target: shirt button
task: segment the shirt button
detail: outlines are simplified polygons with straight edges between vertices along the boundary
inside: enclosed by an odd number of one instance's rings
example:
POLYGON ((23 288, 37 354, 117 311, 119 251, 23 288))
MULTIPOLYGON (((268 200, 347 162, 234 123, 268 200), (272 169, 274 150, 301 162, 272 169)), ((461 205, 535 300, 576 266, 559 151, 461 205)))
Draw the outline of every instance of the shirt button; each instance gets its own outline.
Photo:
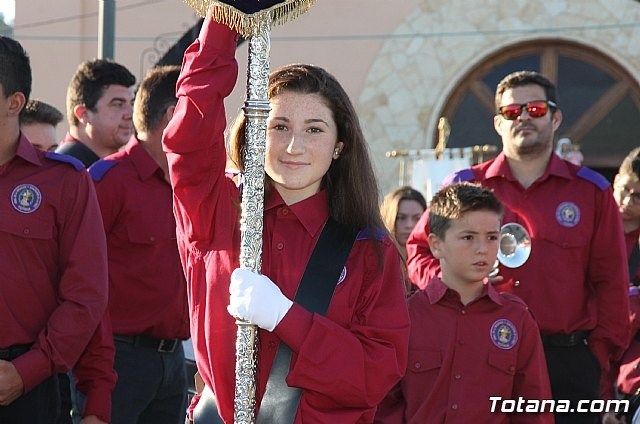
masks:
POLYGON ((421 368, 421 364, 420 362, 416 362, 414 365, 415 370, 416 369, 420 369, 421 368))
POLYGON ((24 228, 23 230, 23 234, 27 235, 30 234, 30 229, 28 228, 24 228))
POLYGON ((151 242, 155 242, 156 238, 155 240, 155 237, 151 236, 150 238, 149 236, 149 241, 151 242))
POLYGON ((516 367, 513 365, 512 364, 509 368, 510 371, 513 372, 515 371, 516 367))
POLYGON ((515 285, 516 287, 520 285, 520 281, 518 280, 517 279, 514 283, 514 287, 515 285))
POLYGON ((285 209, 282 210, 282 215, 288 215, 289 211, 289 210, 285 208, 285 209))
POLYGON ((277 247, 278 250, 282 250, 284 246, 285 245, 281 242, 279 243, 278 243, 276 247, 277 247))
POLYGON ((270 341, 268 344, 269 348, 271 349, 275 349, 276 347, 276 343, 274 341, 270 341))
POLYGON ((453 377, 457 380, 460 380, 461 379, 461 375, 459 374, 457 374, 453 377))
POLYGON ((453 404, 451 407, 452 410, 458 410, 458 406, 457 404, 453 404))
POLYGON ((461 312, 462 315, 465 315, 466 314, 466 310, 463 309, 461 312))

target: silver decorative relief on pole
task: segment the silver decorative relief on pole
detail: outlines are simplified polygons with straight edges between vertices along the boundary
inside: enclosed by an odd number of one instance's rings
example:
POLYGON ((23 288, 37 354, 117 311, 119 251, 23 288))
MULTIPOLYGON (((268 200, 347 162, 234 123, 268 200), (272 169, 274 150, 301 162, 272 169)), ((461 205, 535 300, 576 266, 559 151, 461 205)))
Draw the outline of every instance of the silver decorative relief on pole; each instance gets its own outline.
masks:
MULTIPOLYGON (((270 20, 260 20, 258 31, 249 39, 249 56, 247 82, 247 98, 243 108, 246 119, 245 133, 246 141, 246 149, 244 161, 244 180, 242 199, 241 232, 240 265, 259 273, 261 272, 264 190, 265 173, 264 169, 266 138, 266 122, 270 109, 267 93, 268 89, 270 38, 270 20)), ((248 424, 254 422, 258 338, 257 327, 245 321, 237 320, 238 329, 236 343, 236 377, 234 407, 234 423, 239 424, 248 424)))

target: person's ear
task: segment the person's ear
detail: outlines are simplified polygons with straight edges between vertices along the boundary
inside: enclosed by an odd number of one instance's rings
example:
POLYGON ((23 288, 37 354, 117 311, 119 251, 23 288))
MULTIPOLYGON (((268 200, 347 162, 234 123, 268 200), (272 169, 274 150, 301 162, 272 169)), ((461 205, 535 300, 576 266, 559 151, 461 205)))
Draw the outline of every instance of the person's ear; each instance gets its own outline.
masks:
POLYGON ((502 137, 502 124, 503 120, 501 116, 499 114, 495 114, 497 115, 494 115, 494 128, 498 135, 502 137))
POLYGON ((560 109, 556 109, 551 118, 554 132, 558 129, 562 122, 563 118, 563 117, 562 113, 560 109))
POLYGON ((167 124, 170 121, 175 111, 176 107, 175 105, 170 105, 166 110, 163 116, 163 118, 167 124))
POLYGON ((344 146, 344 143, 342 142, 338 142, 335 144, 334 151, 332 157, 334 160, 339 158, 340 155, 344 146))
POLYGON ((9 96, 9 108, 8 112, 10 116, 18 116, 24 107, 26 103, 26 99, 23 92, 15 92, 9 96))
POLYGON ((88 108, 83 104, 79 104, 79 105, 74 106, 73 111, 74 115, 78 121, 85 125, 89 122, 90 116, 90 112, 88 108))
POLYGON ((441 259, 443 252, 442 247, 442 240, 438 236, 433 233, 428 234, 428 239, 429 247, 433 255, 436 259, 441 259))

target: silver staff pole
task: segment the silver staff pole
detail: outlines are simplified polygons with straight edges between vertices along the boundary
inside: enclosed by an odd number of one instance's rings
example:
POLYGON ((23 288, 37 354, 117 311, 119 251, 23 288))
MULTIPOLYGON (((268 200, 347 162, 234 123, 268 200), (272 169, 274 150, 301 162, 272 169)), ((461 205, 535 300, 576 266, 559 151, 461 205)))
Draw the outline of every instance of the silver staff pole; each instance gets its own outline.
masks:
MULTIPOLYGON (((246 119, 246 151, 244 161, 244 183, 242 195, 240 266, 261 273, 264 189, 265 174, 264 169, 266 137, 266 121, 270 108, 267 94, 269 70, 270 36, 270 19, 261 19, 249 40, 247 83, 247 97, 243 109, 246 119)), ((235 377, 234 424, 254 424, 255 406, 258 334, 256 326, 244 320, 237 320, 236 359, 235 377)))

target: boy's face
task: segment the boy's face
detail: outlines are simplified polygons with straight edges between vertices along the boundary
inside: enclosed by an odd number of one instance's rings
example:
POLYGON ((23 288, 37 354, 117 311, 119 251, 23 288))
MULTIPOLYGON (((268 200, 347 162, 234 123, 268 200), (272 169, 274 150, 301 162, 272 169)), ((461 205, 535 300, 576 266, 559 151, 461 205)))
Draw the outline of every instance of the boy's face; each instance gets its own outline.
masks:
POLYGON ((638 179, 625 175, 618 174, 615 178, 614 183, 614 197, 621 213, 624 221, 633 221, 640 220, 640 182, 638 179))
POLYGON ((56 130, 55 126, 50 124, 39 122, 35 122, 33 123, 25 124, 21 125, 21 130, 34 147, 44 151, 54 151, 58 145, 57 143, 56 130))
POLYGON ((445 233, 444 240, 433 234, 429 234, 429 243, 435 257, 440 260, 442 271, 442 280, 448 285, 470 284, 480 282, 491 272, 496 259, 499 245, 500 227, 500 216, 494 212, 486 210, 466 212, 458 220, 452 220, 449 228, 445 233))

